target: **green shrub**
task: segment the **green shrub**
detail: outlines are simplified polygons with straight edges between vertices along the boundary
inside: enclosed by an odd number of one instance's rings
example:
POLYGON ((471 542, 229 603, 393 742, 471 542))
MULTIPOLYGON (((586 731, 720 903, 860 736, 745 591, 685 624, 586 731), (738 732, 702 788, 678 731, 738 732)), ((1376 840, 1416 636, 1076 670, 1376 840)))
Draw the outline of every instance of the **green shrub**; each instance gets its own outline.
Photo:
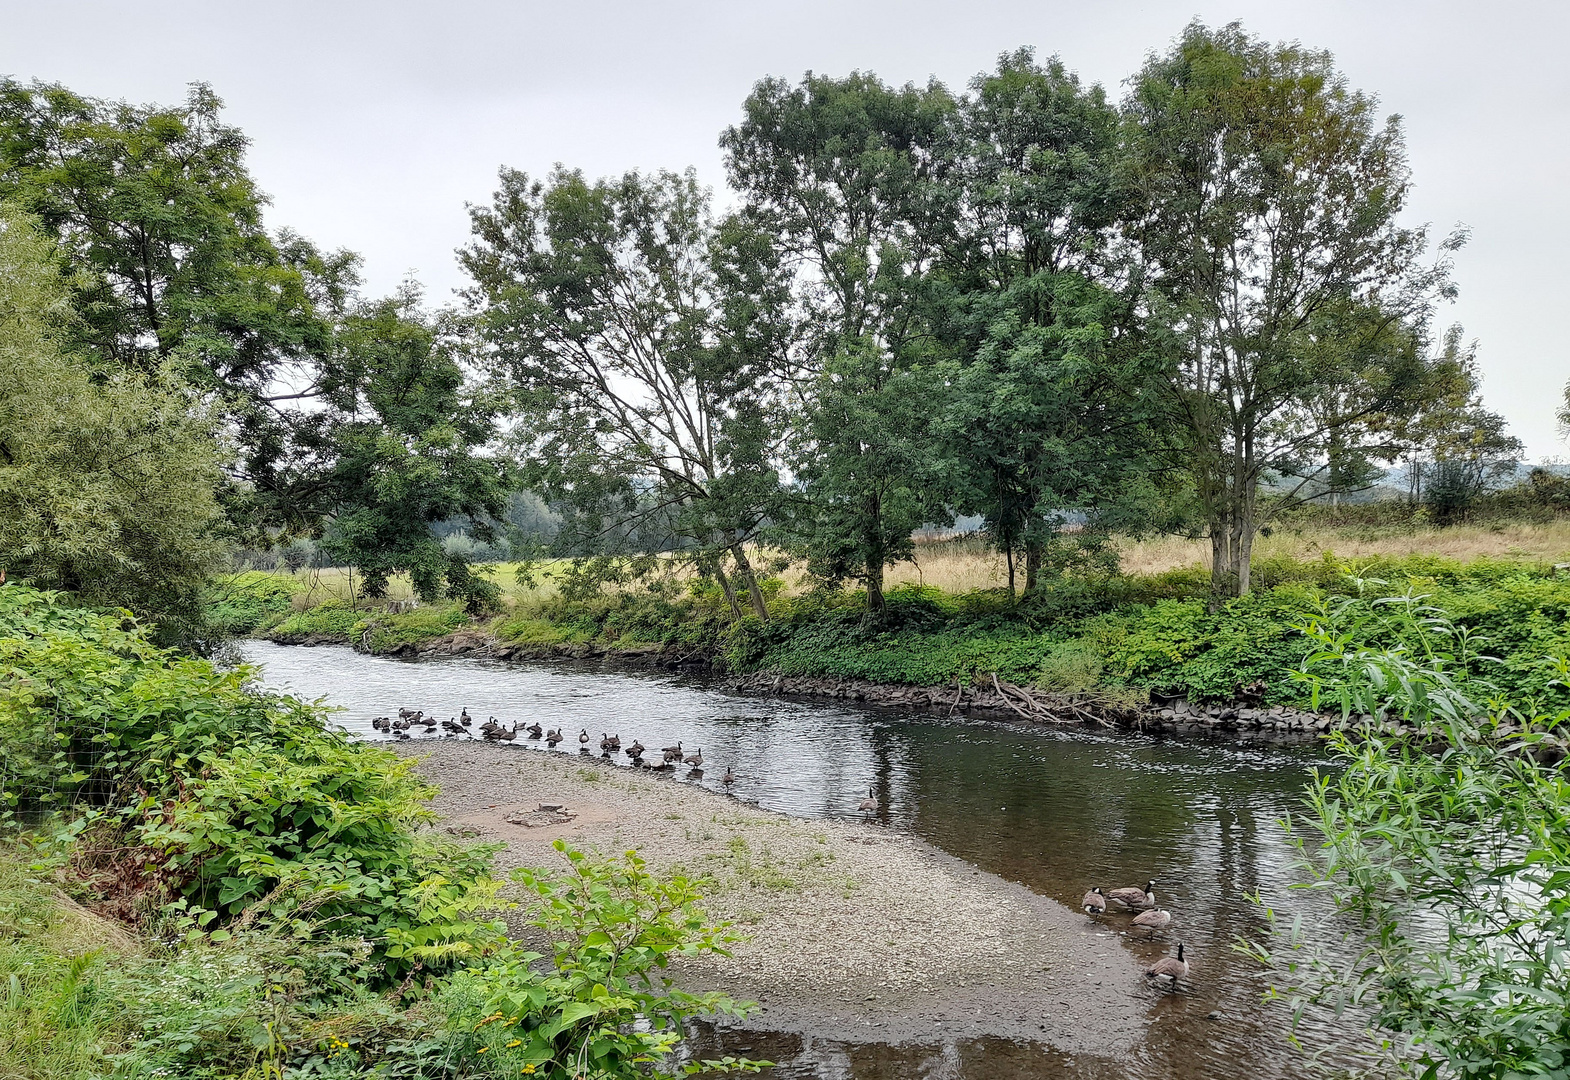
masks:
POLYGON ((390 945, 396 933, 423 932, 434 942, 469 934, 468 920, 442 914, 471 894, 488 895, 488 854, 416 838, 415 829, 432 818, 425 802, 433 791, 413 776, 413 762, 330 729, 320 711, 292 698, 249 689, 250 669, 227 670, 150 646, 142 627, 122 617, 67 607, 57 595, 6 585, 0 594, 0 770, 9 820, 43 811, 93 808, 99 817, 78 861, 82 873, 139 874, 140 915, 173 901, 189 929, 216 931, 238 916, 284 923, 313 911, 345 933, 366 935, 394 978, 407 963, 390 945))
POLYGON ((1309 630, 1318 648, 1301 673, 1318 697, 1340 702, 1348 712, 1403 718, 1410 726, 1385 733, 1376 729, 1330 737, 1338 767, 1315 777, 1296 841, 1304 886, 1327 896, 1340 918, 1340 950, 1351 944, 1354 958, 1330 955, 1300 924, 1273 925, 1274 937, 1245 947, 1272 968, 1281 985, 1271 993, 1292 1000, 1294 1023, 1309 1007, 1371 1011, 1374 1052, 1403 1074, 1507 1080, 1519 1076, 1563 1076, 1570 1061, 1570 973, 1563 944, 1570 938, 1570 794, 1562 767, 1539 764, 1535 754, 1554 730, 1570 723, 1570 710, 1550 715, 1516 711, 1495 697, 1496 687, 1469 676, 1467 636, 1443 614, 1407 599, 1381 615, 1408 626, 1408 640, 1392 650, 1361 648, 1349 642, 1343 609, 1309 630))
MULTIPOLYGON (((553 945, 548 968, 539 964, 542 954, 511 948, 459 973, 445 997, 454 1034, 450 1049, 467 1075, 506 1078, 528 1075, 554 1080, 594 1077, 616 1080, 673 1075, 663 1067, 684 1035, 684 1021, 693 1015, 722 1013, 745 1017, 747 1008, 718 993, 694 995, 678 990, 665 971, 673 959, 724 952, 734 938, 725 924, 711 925, 697 905, 700 898, 692 882, 683 877, 655 878, 634 851, 616 859, 593 859, 557 840, 553 846, 569 861, 565 875, 529 868, 514 874, 537 904, 531 921, 553 945)), ((677 1074, 704 1071, 755 1071, 771 1063, 728 1058, 684 1067, 677 1074)))
POLYGON ((205 621, 211 632, 220 637, 239 637, 248 635, 265 626, 275 625, 291 614, 293 597, 303 589, 302 583, 291 577, 257 571, 247 571, 215 579, 204 592, 205 621))
POLYGON ((265 632, 263 636, 272 640, 290 643, 302 641, 309 637, 320 637, 346 645, 356 640, 356 629, 362 621, 362 614, 344 601, 332 599, 301 612, 291 614, 265 632))

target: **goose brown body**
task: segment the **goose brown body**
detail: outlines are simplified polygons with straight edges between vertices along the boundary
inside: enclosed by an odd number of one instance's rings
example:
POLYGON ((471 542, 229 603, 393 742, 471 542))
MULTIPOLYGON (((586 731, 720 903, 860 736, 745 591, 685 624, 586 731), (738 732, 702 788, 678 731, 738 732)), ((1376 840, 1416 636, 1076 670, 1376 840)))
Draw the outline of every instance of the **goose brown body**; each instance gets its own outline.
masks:
POLYGON ((1156 900, 1153 888, 1155 881, 1150 879, 1144 888, 1135 887, 1114 889, 1105 894, 1109 902, 1128 909, 1142 909, 1155 907, 1156 900))
POLYGON ((1187 977, 1190 967, 1184 956, 1184 944, 1179 942, 1177 955, 1162 958, 1144 971, 1146 978, 1154 980, 1167 980, 1174 985, 1187 977))
POLYGON ((1107 905, 1107 899, 1100 887, 1095 887, 1085 894, 1082 901, 1082 907, 1087 913, 1094 914, 1105 913, 1107 905))
POLYGON ((1153 930, 1165 929, 1172 921, 1172 916, 1170 912, 1163 910, 1156 910, 1152 909, 1141 913, 1132 919, 1132 925, 1143 928, 1153 930))

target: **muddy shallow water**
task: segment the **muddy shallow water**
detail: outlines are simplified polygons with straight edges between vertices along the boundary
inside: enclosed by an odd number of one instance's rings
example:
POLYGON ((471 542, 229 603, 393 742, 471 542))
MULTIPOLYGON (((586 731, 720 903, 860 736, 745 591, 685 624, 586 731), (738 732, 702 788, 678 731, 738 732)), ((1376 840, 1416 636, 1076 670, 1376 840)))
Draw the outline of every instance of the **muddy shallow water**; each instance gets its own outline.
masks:
POLYGON ((516 752, 549 752, 520 731, 529 722, 566 727, 568 738, 554 753, 578 755, 578 731, 588 730, 595 753, 603 731, 656 748, 677 741, 705 757, 703 785, 717 789, 727 767, 736 776, 733 795, 795 816, 855 818, 870 787, 878 794, 880 823, 915 835, 961 859, 1073 907, 1091 884, 1111 888, 1156 879, 1159 905, 1175 914, 1176 926, 1161 940, 1117 939, 1145 963, 1184 941, 1196 971, 1187 992, 1160 996, 1151 1008, 1148 1034, 1132 1053, 1114 1061, 1070 1058, 1042 1044, 994 1039, 894 1046, 735 1030, 702 1033, 703 1051, 743 1052, 781 1062, 773 1076, 817 1080, 904 1078, 1299 1076, 1306 1071, 1281 1034, 1284 1010, 1263 1008, 1258 969, 1231 949, 1238 935, 1256 935, 1263 923, 1249 896, 1261 891, 1280 911, 1291 879, 1291 853, 1276 822, 1294 803, 1321 755, 1314 747, 1262 747, 1063 729, 944 721, 931 716, 737 696, 709 687, 699 678, 620 672, 590 665, 450 659, 407 661, 368 657, 343 648, 297 648, 252 642, 245 649, 268 685, 343 707, 336 720, 353 732, 380 739, 369 720, 407 706, 444 718, 462 711, 520 726, 516 752))

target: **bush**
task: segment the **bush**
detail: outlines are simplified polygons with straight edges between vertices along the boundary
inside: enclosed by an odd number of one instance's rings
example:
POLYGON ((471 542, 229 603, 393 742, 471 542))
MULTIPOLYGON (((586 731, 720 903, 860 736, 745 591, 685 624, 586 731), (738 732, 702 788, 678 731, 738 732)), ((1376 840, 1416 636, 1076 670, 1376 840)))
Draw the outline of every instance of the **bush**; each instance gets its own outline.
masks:
POLYGON ((176 900, 189 929, 220 930, 235 917, 284 921, 315 910, 343 932, 371 938, 393 977, 406 965, 386 947, 394 932, 462 936, 467 922, 441 913, 421 891, 433 888, 448 907, 471 895, 489 895, 486 851, 464 850, 415 837, 416 827, 432 818, 425 803, 433 790, 413 777, 413 762, 331 730, 320 711, 295 699, 249 689, 250 669, 228 671, 151 646, 142 627, 121 617, 66 607, 59 596, 12 585, 0 590, 0 770, 7 820, 51 810, 93 810, 96 821, 77 857, 77 871, 115 893, 121 915, 145 919, 176 900))
MULTIPOLYGON (((725 952, 724 946, 735 939, 726 925, 710 925, 697 905, 700 898, 691 881, 678 875, 663 881, 648 873, 643 860, 631 851, 618 859, 594 860, 559 840, 552 846, 569 861, 565 875, 525 868, 514 875, 538 905, 530 922, 553 943, 549 969, 540 967, 541 954, 510 949, 460 973, 445 996, 455 1034, 452 1051, 476 1075, 511 1078, 522 1074, 557 1080, 591 1076, 614 1080, 670 1075, 661 1066, 684 1036, 683 1022, 692 1015, 724 1013, 744 1017, 747 1008, 718 993, 692 995, 678 990, 665 972, 673 958, 725 952)), ((770 1063, 726 1058, 685 1067, 682 1072, 756 1070, 770 1063)))
POLYGON ((1276 927, 1274 940, 1245 946, 1273 969, 1283 985, 1271 994, 1289 997, 1299 1018, 1309 1006, 1371 1015, 1375 1052, 1399 1069, 1418 1069, 1424 1077, 1506 1078, 1563 1075, 1570 1064, 1570 972, 1563 947, 1570 934, 1570 793, 1561 767, 1545 765, 1561 753, 1543 754, 1570 714, 1518 714, 1498 701, 1481 703, 1496 688, 1468 677, 1464 636, 1452 622, 1409 601, 1391 618, 1408 620, 1426 640, 1384 651, 1348 647, 1346 635, 1329 625, 1311 631, 1320 648, 1302 672, 1319 695, 1342 701, 1348 710, 1404 718, 1410 728, 1331 736, 1338 768, 1316 776, 1309 789, 1304 828, 1295 834, 1304 886, 1327 896, 1338 915, 1342 945, 1352 947, 1353 959, 1332 957, 1298 925, 1276 927))
POLYGON ((263 627, 280 622, 290 614, 294 597, 304 587, 292 577, 257 571, 247 571, 214 580, 205 591, 206 625, 211 633, 219 637, 240 637, 248 635, 263 627))

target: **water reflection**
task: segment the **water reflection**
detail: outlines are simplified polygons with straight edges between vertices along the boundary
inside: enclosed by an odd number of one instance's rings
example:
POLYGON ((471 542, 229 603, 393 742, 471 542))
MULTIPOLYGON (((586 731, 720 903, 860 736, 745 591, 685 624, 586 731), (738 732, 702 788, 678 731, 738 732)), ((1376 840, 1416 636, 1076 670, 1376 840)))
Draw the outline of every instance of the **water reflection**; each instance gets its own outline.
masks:
MULTIPOLYGON (((267 684, 344 707, 336 719, 350 730, 377 739, 369 720, 409 706, 444 719, 466 709, 477 718, 565 727, 568 739, 554 752, 519 738, 514 751, 578 754, 577 732, 586 729, 596 750, 602 731, 655 748, 678 742, 705 755, 706 773, 689 781, 717 789, 728 766, 737 778, 731 793, 768 808, 806 817, 853 817, 869 786, 880 796, 879 822, 920 836, 953 855, 1074 907, 1089 886, 1120 887, 1155 878, 1159 905, 1175 914, 1175 925, 1162 936, 1120 939, 1145 963, 1184 942, 1195 967, 1190 992, 1163 996, 1153 1005, 1150 1033, 1134 1054, 1115 1062, 1075 1060, 1040 1045, 999 1040, 896 1048, 745 1031, 708 1031, 715 1048, 782 1061, 776 1077, 811 1078, 1097 1076, 1296 1076, 1301 1068, 1279 1032, 1284 1017, 1261 1009, 1257 971, 1230 946, 1262 925, 1249 896, 1259 891, 1279 902, 1287 895, 1291 854, 1276 823, 1294 804, 1320 754, 1312 748, 1253 748, 1220 742, 1164 741, 1143 736, 939 721, 926 713, 910 715, 729 695, 690 677, 632 674, 570 664, 513 665, 468 659, 408 661, 366 657, 336 648, 293 648, 251 643, 249 658, 263 665, 267 684)), ((1108 926, 1126 931, 1127 918, 1108 917, 1108 926)))

